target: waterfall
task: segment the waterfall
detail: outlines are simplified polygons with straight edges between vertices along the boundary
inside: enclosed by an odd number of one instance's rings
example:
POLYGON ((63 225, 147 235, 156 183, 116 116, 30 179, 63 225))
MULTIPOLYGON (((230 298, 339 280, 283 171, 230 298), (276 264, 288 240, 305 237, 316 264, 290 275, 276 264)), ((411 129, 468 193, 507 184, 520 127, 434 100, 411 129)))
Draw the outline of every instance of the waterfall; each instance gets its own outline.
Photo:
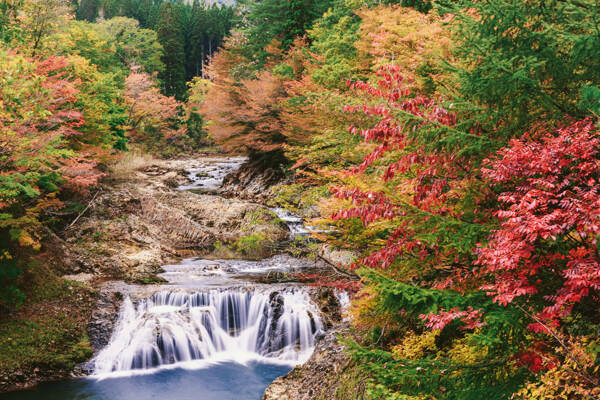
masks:
POLYGON ((189 361, 200 360, 269 358, 275 361, 284 361, 294 364, 305 361, 312 353, 316 337, 324 330, 317 307, 312 303, 306 291, 295 288, 263 290, 238 289, 214 290, 192 293, 169 291, 160 292, 145 300, 141 300, 135 305, 127 296, 121 309, 118 322, 110 342, 94 359, 94 373, 98 375, 112 372, 145 369, 189 361))

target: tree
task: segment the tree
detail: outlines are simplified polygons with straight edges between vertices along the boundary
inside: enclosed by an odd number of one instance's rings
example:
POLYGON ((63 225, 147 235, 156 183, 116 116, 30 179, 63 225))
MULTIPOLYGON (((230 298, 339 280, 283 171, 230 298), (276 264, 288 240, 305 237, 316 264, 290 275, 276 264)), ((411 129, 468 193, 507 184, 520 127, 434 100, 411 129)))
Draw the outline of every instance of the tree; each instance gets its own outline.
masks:
POLYGON ((19 27, 25 35, 28 48, 32 49, 30 53, 34 56, 43 43, 43 41, 50 33, 54 32, 59 25, 68 19, 71 11, 71 7, 68 0, 24 0, 18 16, 19 27))
POLYGON ((266 55, 265 48, 271 41, 276 40, 280 42, 284 50, 290 47, 296 37, 304 35, 316 19, 322 15, 331 5, 331 1, 299 0, 265 0, 263 1, 251 1, 243 2, 241 6, 248 9, 245 20, 247 24, 246 33, 248 37, 248 45, 245 51, 246 56, 250 58, 256 58, 263 62, 266 55))
POLYGON ((186 90, 185 71, 185 55, 183 47, 183 40, 180 22, 175 13, 173 3, 167 2, 161 5, 157 27, 158 38, 164 50, 164 54, 161 60, 165 66, 165 70, 159 75, 164 93, 168 96, 174 96, 179 99, 183 98, 186 90))
POLYGON ((173 97, 167 97, 161 93, 156 83, 151 76, 134 68, 126 80, 125 99, 129 108, 128 122, 131 129, 130 136, 134 142, 142 143, 153 150, 165 145, 178 144, 186 132, 179 128, 177 117, 179 113, 180 105, 173 97))
POLYGON ((476 1, 449 2, 442 10, 454 14, 454 39, 457 45, 457 55, 462 61, 463 68, 459 69, 460 85, 462 97, 476 104, 467 107, 478 125, 506 139, 532 127, 540 119, 560 119, 565 115, 581 118, 587 117, 587 110, 578 107, 581 90, 588 85, 598 86, 600 82, 600 43, 597 39, 598 31, 598 22, 596 17, 600 11, 600 6, 595 0, 556 0, 548 1, 540 0, 523 2, 511 0, 493 0, 484 2, 476 1))
POLYGON ((148 29, 143 29, 139 27, 139 22, 133 19, 124 17, 117 17, 100 22, 97 26, 98 29, 106 34, 110 39, 114 48, 115 54, 127 68, 138 65, 142 66, 145 72, 150 74, 163 72, 165 67, 161 59, 163 55, 163 49, 160 43, 156 32, 148 29))
POLYGON ((96 163, 85 151, 79 152, 74 146, 77 142, 74 138, 82 134, 78 130, 84 123, 83 114, 76 106, 80 93, 77 87, 77 81, 68 73, 69 61, 61 57, 52 57, 40 61, 0 49, 0 94, 2 98, 0 105, 0 242, 2 246, 0 253, 0 286, 3 290, 0 299, 0 307, 6 307, 13 302, 22 300, 22 295, 13 283, 20 270, 9 250, 15 245, 36 250, 41 247, 42 221, 46 213, 62 208, 63 204, 58 196, 62 190, 84 191, 99 180, 102 174, 95 169, 96 163))
MULTIPOLYGON (((280 102, 285 95, 282 78, 269 71, 261 71, 254 76, 247 66, 248 60, 232 49, 236 48, 238 37, 234 36, 226 42, 223 49, 212 58, 208 70, 208 74, 213 83, 210 87, 206 96, 207 100, 202 105, 201 112, 207 122, 206 127, 210 137, 230 151, 245 152, 255 155, 264 152, 281 151, 285 138, 282 134, 282 125, 279 118, 280 102)), ((276 52, 275 45, 271 51, 276 52)))
POLYGON ((200 109, 205 100, 207 94, 212 83, 212 82, 206 79, 202 79, 201 77, 197 77, 188 83, 189 89, 188 94, 189 92, 188 100, 186 104, 187 123, 188 135, 198 142, 203 139, 205 135, 203 131, 204 126, 204 122, 201 115, 200 109))
POLYGON ((600 133, 589 118, 558 129, 556 133, 538 134, 539 138, 532 141, 529 134, 511 142, 509 147, 502 149, 483 171, 485 176, 501 188, 500 201, 505 207, 495 212, 500 221, 500 227, 493 232, 489 245, 480 249, 478 263, 483 267, 483 272, 492 276, 493 283, 483 288, 500 304, 508 304, 517 301, 528 306, 537 316, 530 327, 538 332, 549 333, 547 327, 555 327, 589 296, 589 301, 600 302, 600 261, 595 240, 600 231, 597 222, 600 217, 599 153, 600 133))
POLYGON ((98 16, 98 12, 100 7, 100 0, 81 0, 77 2, 76 15, 77 19, 82 20, 86 20, 90 22, 94 22, 98 16))

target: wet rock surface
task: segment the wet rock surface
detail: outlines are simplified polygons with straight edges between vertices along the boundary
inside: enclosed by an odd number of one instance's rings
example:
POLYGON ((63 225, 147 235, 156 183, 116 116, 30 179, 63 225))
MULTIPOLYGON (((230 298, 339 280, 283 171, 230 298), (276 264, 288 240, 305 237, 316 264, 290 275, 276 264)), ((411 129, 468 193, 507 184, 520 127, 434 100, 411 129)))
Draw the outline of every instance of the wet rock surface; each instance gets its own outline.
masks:
POLYGON ((88 332, 92 349, 95 353, 108 344, 116 322, 121 304, 124 296, 119 292, 114 292, 104 289, 99 292, 98 300, 94 308, 91 319, 88 325, 88 332))
POLYGON ((235 197, 243 199, 251 199, 257 201, 264 201, 271 197, 271 187, 284 179, 285 175, 276 162, 269 162, 267 156, 257 160, 249 160, 245 163, 237 170, 225 176, 223 181, 223 185, 219 188, 218 193, 227 197, 235 197))
POLYGON ((341 383, 336 377, 352 363, 345 353, 345 347, 338 341, 338 336, 346 333, 349 328, 345 325, 341 325, 337 329, 329 331, 317 342, 314 352, 307 362, 295 368, 288 374, 275 380, 265 391, 262 400, 311 400, 320 399, 329 400, 335 398, 335 393, 341 383))

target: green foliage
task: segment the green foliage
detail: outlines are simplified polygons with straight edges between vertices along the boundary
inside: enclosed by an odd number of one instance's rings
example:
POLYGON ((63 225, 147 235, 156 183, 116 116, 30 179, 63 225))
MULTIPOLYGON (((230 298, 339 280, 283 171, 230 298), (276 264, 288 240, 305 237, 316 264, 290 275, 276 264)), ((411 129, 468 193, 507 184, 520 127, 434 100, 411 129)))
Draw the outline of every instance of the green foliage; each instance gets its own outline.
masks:
MULTIPOLYGON (((424 396, 428 398, 453 399, 479 399, 486 396, 495 399, 508 399, 527 379, 531 378, 531 373, 515 364, 513 357, 519 348, 518 342, 526 340, 526 322, 518 309, 503 307, 492 302, 491 298, 480 292, 465 294, 448 291, 427 289, 414 285, 402 283, 370 270, 362 270, 361 273, 366 280, 366 284, 377 291, 375 312, 386 313, 396 320, 395 324, 419 331, 424 330, 421 319, 422 315, 439 313, 443 309, 472 307, 484 311, 485 325, 471 333, 462 330, 459 322, 454 322, 443 328, 435 342, 436 351, 423 358, 413 360, 401 358, 387 351, 351 344, 353 356, 370 377, 370 394, 372 398, 401 399, 405 396, 424 396), (456 349, 464 340, 474 349, 485 349, 480 358, 466 361, 456 355, 456 349)), ((384 332, 380 331, 372 340, 378 342, 384 332)))
POLYGON ((267 55, 266 46, 274 40, 281 42, 283 50, 288 49, 297 37, 304 35, 316 19, 320 17, 328 8, 332 4, 331 0, 320 1, 316 0, 264 0, 260 1, 250 0, 241 3, 241 7, 246 10, 244 21, 247 25, 244 30, 248 38, 248 44, 243 51, 246 56, 251 59, 256 59, 260 61, 259 65, 263 64, 267 55))
MULTIPOLYGON (((109 24, 105 21, 99 22, 100 27, 110 25, 110 29, 118 35, 125 24, 125 34, 131 31, 131 19, 137 20, 143 29, 132 35, 122 35, 121 41, 126 43, 123 49, 118 49, 117 54, 129 55, 136 54, 136 62, 144 67, 145 71, 149 73, 163 70, 162 62, 151 54, 154 50, 152 43, 152 30, 157 32, 166 23, 162 20, 167 16, 160 11, 168 5, 172 10, 174 14, 172 29, 179 32, 177 38, 185 56, 181 58, 185 67, 185 81, 189 81, 198 76, 205 76, 204 67, 209 57, 218 49, 222 42, 233 26, 234 8, 215 5, 209 6, 198 0, 191 2, 160 0, 82 0, 77 6, 77 18, 94 21, 99 14, 99 9, 103 10, 104 18, 108 18, 109 24), (128 21, 119 17, 127 17, 128 21)), ((181 73, 179 64, 174 64, 173 74, 177 75, 181 73)), ((174 42, 170 42, 170 46, 176 46, 174 42)))
POLYGON ((348 6, 349 3, 341 0, 336 0, 335 5, 319 19, 309 33, 312 43, 312 48, 315 52, 323 57, 322 65, 311 74, 316 82, 330 88, 341 88, 345 86, 346 80, 359 78, 359 72, 361 68, 357 50, 353 44, 360 38, 357 33, 361 20, 354 12, 358 7, 348 6))
POLYGON ((19 288, 17 284, 18 277, 22 274, 22 270, 17 265, 16 260, 12 258, 8 252, 3 249, 8 247, 6 243, 0 243, 0 249, 3 253, 0 254, 0 310, 10 310, 14 308, 18 308, 23 302, 25 297, 23 292, 19 288))
POLYGON ((580 109, 582 109, 593 113, 598 116, 600 113, 600 89, 595 86, 586 85, 582 87, 581 94, 581 100, 579 105, 580 109))
POLYGON ((263 252, 267 246, 272 245, 273 241, 266 233, 262 232, 258 232, 243 236, 236 240, 234 245, 236 250, 246 256, 253 257, 263 252))
POLYGON ((472 1, 451 2, 440 10, 456 13, 456 21, 453 25, 456 33, 457 53, 466 67, 459 70, 460 90, 465 98, 484 107, 469 110, 477 112, 477 121, 488 130, 495 130, 494 135, 513 135, 528 128, 539 119, 560 119, 564 114, 579 118, 585 116, 585 111, 577 107, 581 90, 586 85, 598 85, 600 81, 600 42, 598 38, 598 15, 600 11, 600 5, 594 0, 545 1, 491 0, 486 2, 472 1), (461 11, 467 8, 473 11, 468 13, 461 11))
POLYGON ((448 400, 452 399, 477 400, 487 398, 496 400, 509 399, 512 393, 516 391, 529 374, 523 369, 515 369, 508 365, 505 359, 488 360, 478 363, 461 365, 433 359, 428 359, 415 361, 405 360, 399 360, 391 353, 379 350, 371 350, 363 348, 355 344, 350 344, 353 357, 368 377, 369 388, 366 396, 371 399, 405 400, 418 399, 441 399, 448 400))
POLYGON ((101 0, 80 0, 77 2, 76 15, 77 19, 81 20, 85 20, 89 22, 95 22, 98 15, 98 12, 101 4, 101 0))
POLYGON ((121 73, 104 73, 98 70, 94 64, 90 64, 86 59, 72 57, 72 73, 81 80, 80 89, 80 95, 76 105, 84 111, 85 122, 80 129, 83 135, 82 140, 88 144, 99 145, 108 148, 114 148, 125 151, 127 141, 124 128, 127 122, 127 109, 123 96, 124 81, 121 73))
POLYGON ((288 64, 286 63, 280 63, 273 68, 273 73, 278 75, 284 78, 292 79, 295 77, 293 68, 288 64))
POLYGON ((115 18, 104 20, 95 25, 96 29, 103 32, 110 38, 115 57, 120 60, 125 66, 129 67, 137 65, 141 65, 146 73, 152 74, 162 72, 165 67, 161 60, 163 54, 163 50, 158 40, 157 34, 154 30, 140 28, 138 21, 130 18, 122 17, 115 17, 115 18))

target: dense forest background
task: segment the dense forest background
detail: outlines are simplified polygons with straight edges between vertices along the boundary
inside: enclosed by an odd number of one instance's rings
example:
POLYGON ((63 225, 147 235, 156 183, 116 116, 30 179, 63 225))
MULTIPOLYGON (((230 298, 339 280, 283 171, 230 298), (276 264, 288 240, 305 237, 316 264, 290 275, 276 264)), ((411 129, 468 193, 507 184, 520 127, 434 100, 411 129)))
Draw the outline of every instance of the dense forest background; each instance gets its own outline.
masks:
POLYGON ((363 0, 243 0, 235 8, 153 0, 80 1, 24 0, 0 2, 0 130, 0 265, 0 307, 13 311, 40 297, 33 290, 40 268, 27 258, 40 252, 45 231, 59 228, 81 209, 111 159, 134 147, 168 156, 190 151, 210 141, 229 151, 269 160, 294 180, 277 188, 277 201, 296 211, 315 210, 313 223, 328 227, 320 239, 340 248, 358 249, 360 255, 351 268, 361 282, 305 277, 315 284, 353 291, 352 332, 345 340, 354 364, 338 376, 352 389, 338 398, 393 399, 600 399, 600 260, 598 249, 600 206, 600 164, 598 118, 600 111, 600 6, 593 0, 377 1, 363 0))

